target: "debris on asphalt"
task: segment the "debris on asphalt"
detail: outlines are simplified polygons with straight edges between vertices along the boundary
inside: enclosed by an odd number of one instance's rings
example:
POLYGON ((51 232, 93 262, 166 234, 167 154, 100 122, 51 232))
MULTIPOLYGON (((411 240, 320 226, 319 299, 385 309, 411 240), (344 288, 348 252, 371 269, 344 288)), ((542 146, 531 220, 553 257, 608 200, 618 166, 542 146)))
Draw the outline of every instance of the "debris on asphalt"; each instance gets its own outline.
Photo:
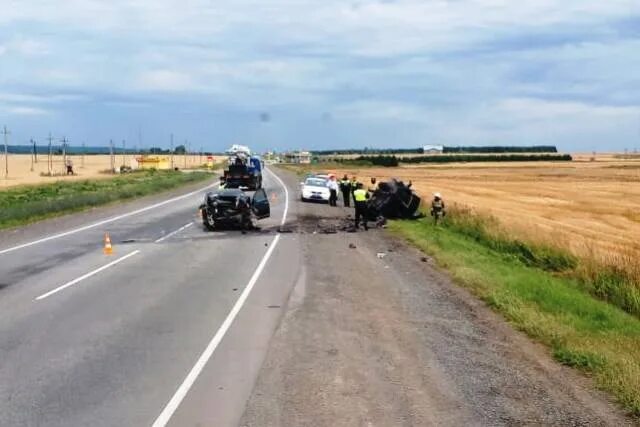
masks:
POLYGON ((386 254, 382 252, 378 252, 377 254, 377 258, 381 259, 385 257, 386 255, 386 254))
POLYGON ((428 258, 426 257, 421 257, 420 261, 421 260, 423 262, 428 262, 428 258))
POLYGON ((352 243, 350 243, 349 246, 349 248, 354 249, 356 248, 356 245, 352 243))

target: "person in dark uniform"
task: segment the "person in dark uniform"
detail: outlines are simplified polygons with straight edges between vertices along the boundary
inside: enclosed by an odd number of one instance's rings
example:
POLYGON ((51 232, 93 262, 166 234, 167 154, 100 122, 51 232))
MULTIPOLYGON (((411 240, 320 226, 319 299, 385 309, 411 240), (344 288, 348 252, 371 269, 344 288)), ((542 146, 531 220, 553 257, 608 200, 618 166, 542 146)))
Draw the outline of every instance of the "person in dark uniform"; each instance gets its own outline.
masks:
POLYGON ((342 194, 344 207, 350 207, 351 189, 351 184, 346 174, 345 174, 339 184, 340 184, 340 189, 342 194))
POLYGON ((360 220, 362 218, 364 229, 368 231, 367 216, 367 201, 369 197, 369 193, 363 189, 363 185, 360 183, 358 183, 357 188, 354 192, 355 208, 355 228, 358 229, 360 220))
POLYGON ((253 229, 253 225, 251 215, 252 215, 251 204, 247 196, 237 198, 236 206, 238 210, 241 214, 241 228, 242 234, 246 234, 246 232, 253 229))

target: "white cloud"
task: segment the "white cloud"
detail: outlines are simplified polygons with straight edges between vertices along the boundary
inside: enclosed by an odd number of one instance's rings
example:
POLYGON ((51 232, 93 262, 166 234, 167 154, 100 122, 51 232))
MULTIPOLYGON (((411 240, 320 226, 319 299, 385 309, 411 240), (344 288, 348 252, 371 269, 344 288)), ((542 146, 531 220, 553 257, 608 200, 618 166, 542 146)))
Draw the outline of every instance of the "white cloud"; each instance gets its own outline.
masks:
MULTIPOLYGON (((133 105, 141 100, 198 101, 206 108, 245 110, 278 108, 291 115, 303 112, 311 118, 330 110, 335 117, 412 129, 428 129, 445 137, 490 140, 495 137, 510 137, 533 121, 544 122, 551 130, 559 130, 553 115, 564 117, 563 133, 578 132, 583 120, 591 120, 615 138, 618 134, 603 123, 633 116, 640 101, 636 69, 640 66, 640 46, 637 36, 621 35, 616 28, 617 21, 640 16, 640 3, 636 0, 532 0, 517 2, 506 0, 352 0, 239 0, 235 1, 185 0, 28 0, 4 0, 8 3, 0 17, 1 86, 9 93, 0 94, 0 102, 15 108, 34 109, 59 101, 48 100, 48 93, 86 93, 86 100, 115 98, 110 107, 133 105)), ((550 131, 547 140, 557 136, 550 131)))
POLYGON ((5 108, 5 112, 10 115, 25 116, 35 116, 46 115, 50 113, 49 111, 44 109, 35 107, 17 106, 13 106, 5 108))
POLYGON ((137 86, 144 90, 157 91, 161 92, 190 91, 198 88, 189 74, 182 72, 170 70, 154 70, 142 72, 137 78, 137 86))
POLYGON ((538 99, 524 98, 511 98, 500 102, 497 108, 498 111, 509 115, 514 118, 530 120, 551 120, 555 121, 573 119, 573 120, 608 119, 620 118, 632 119, 640 117, 640 106, 624 106, 594 105, 585 103, 565 101, 551 101, 538 99))
POLYGON ((369 101, 358 101, 336 107, 332 112, 333 116, 337 119, 358 119, 372 121, 389 121, 398 123, 411 122, 423 124, 429 120, 430 115, 430 111, 419 106, 404 103, 375 100, 369 101))

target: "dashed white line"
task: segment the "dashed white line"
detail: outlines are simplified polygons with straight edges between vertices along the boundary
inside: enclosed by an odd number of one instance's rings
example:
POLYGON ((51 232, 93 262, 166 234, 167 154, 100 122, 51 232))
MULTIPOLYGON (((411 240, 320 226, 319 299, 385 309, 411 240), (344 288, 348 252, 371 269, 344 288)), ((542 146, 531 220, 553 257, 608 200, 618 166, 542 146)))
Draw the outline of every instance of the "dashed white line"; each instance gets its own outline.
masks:
POLYGON ((58 287, 50 291, 35 298, 38 301, 44 299, 57 293, 86 279, 119 263, 141 252, 140 250, 136 250, 105 265, 88 273, 58 287))
POLYGON ((151 210, 170 203, 190 197, 214 186, 219 184, 213 184, 195 191, 176 197, 139 209, 91 224, 64 232, 12 247, 6 249, 0 250, 0 255, 28 247, 63 237, 84 231, 117 221, 121 219, 151 210))
MULTIPOLYGON (((229 329, 247 299, 260 276, 265 266, 279 242, 281 235, 277 234, 272 241, 269 248, 263 257, 253 274, 249 282, 236 302, 228 315, 192 368, 177 390, 152 425, 154 427, 165 427, 193 385, 229 329)), ((269 171, 279 182, 285 190, 285 207, 282 218, 281 225, 285 225, 288 208, 288 191, 283 181, 274 173, 269 171)))
POLYGON ((193 225, 193 222, 191 222, 170 233, 154 241, 156 242, 153 243, 159 243, 173 236, 189 227, 193 225))

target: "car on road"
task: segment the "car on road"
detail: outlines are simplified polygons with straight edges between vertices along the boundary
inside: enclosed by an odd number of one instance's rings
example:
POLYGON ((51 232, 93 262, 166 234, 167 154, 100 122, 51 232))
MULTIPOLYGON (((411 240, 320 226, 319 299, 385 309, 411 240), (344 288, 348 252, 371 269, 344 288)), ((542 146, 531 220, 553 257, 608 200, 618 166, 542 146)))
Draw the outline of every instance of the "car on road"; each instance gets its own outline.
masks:
POLYGON ((328 180, 326 178, 317 176, 308 176, 301 184, 301 201, 316 201, 327 202, 329 201, 330 193, 329 189, 327 185, 328 180))
POLYGON ((270 217, 270 207, 268 198, 264 189, 259 189, 251 196, 239 189, 220 189, 220 190, 208 192, 205 196, 204 203, 200 205, 200 210, 203 224, 207 230, 212 231, 225 227, 230 228, 253 229, 257 227, 257 220, 270 217))

